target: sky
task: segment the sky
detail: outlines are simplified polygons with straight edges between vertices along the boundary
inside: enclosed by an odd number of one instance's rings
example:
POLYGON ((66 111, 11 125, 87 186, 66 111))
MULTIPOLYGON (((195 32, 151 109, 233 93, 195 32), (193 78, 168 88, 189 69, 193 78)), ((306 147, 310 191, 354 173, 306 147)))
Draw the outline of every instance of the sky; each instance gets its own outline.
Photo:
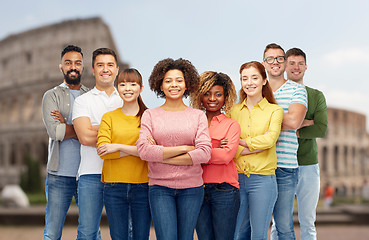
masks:
POLYGON ((321 90, 325 95, 328 107, 340 108, 366 114, 369 119, 369 79, 368 74, 369 66, 369 0, 335 1, 298 0, 260 1, 238 0, 188 0, 184 1, 168 0, 117 0, 103 1, 85 0, 73 1, 67 0, 59 1, 41 0, 25 1, 15 0, 2 3, 2 13, 0 17, 0 40, 12 34, 49 24, 57 23, 63 20, 94 17, 101 17, 110 28, 121 58, 131 66, 139 70, 143 76, 145 87, 142 97, 150 108, 158 106, 164 101, 158 98, 149 90, 147 80, 155 64, 162 59, 169 57, 175 59, 182 57, 191 61, 198 70, 200 74, 205 71, 214 71, 226 73, 233 79, 237 92, 240 88, 238 69, 243 63, 254 60, 261 61, 264 49, 267 44, 274 42, 282 46, 286 51, 293 47, 301 48, 307 55, 307 69, 304 79, 306 85, 321 90))

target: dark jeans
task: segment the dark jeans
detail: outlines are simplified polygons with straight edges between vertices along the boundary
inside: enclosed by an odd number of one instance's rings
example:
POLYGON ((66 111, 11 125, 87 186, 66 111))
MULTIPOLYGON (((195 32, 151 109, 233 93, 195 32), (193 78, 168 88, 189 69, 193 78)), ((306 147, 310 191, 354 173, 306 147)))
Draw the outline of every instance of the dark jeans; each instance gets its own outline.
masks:
POLYGON ((239 189, 227 183, 207 183, 204 188, 204 200, 200 212, 196 228, 197 235, 199 240, 229 239, 233 239, 236 223, 237 216, 240 204, 240 196, 239 189))

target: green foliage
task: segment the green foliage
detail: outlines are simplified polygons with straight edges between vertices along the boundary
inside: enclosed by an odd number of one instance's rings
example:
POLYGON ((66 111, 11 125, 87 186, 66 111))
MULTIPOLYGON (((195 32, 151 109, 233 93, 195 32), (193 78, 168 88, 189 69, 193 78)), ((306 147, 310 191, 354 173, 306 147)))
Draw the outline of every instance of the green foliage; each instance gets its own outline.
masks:
POLYGON ((22 174, 21 179, 21 186, 23 190, 27 193, 37 193, 43 191, 42 182, 40 171, 40 163, 32 158, 31 156, 27 156, 26 159, 26 167, 27 165, 26 171, 22 174))

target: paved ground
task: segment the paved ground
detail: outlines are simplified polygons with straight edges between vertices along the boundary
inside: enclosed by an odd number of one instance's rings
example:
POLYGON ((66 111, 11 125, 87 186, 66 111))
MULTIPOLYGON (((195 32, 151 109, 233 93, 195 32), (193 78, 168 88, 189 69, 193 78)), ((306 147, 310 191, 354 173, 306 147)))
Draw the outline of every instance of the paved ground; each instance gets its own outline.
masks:
MULTIPOLYGON (((327 210, 322 209, 318 209, 317 220, 317 224, 318 240, 369 240, 369 205, 365 205, 344 205, 327 210)), ((0 207, 0 240, 37 240, 42 239, 44 219, 45 206, 37 206, 24 209, 4 208, 0 207)), ((78 210, 75 206, 69 210, 63 233, 63 239, 72 240, 76 239, 76 233, 78 218, 78 210)), ((110 238, 105 214, 103 214, 101 232, 104 240, 109 240, 110 238)), ((297 239, 300 239, 297 215, 295 212, 294 217, 295 229, 297 239)), ((152 228, 150 239, 152 240, 157 239, 152 228)))
MULTIPOLYGON (((369 240, 369 226, 365 225, 359 226, 345 225, 347 226, 333 226, 326 225, 317 227, 318 237, 319 240, 349 240, 347 239, 356 240, 369 240)), ((19 227, 9 226, 0 226, 0 240, 38 240, 42 239, 43 227, 39 226, 23 226, 19 227)), ((63 233, 63 238, 61 239, 71 240, 75 239, 76 235, 76 227, 72 226, 65 226, 63 233)), ((103 240, 108 240, 110 239, 108 227, 105 226, 101 228, 103 240)), ((299 231, 299 227, 295 227, 296 235, 297 239, 300 239, 298 231, 299 231)), ((152 234, 150 236, 150 240, 156 239, 154 232, 152 230, 152 234)))

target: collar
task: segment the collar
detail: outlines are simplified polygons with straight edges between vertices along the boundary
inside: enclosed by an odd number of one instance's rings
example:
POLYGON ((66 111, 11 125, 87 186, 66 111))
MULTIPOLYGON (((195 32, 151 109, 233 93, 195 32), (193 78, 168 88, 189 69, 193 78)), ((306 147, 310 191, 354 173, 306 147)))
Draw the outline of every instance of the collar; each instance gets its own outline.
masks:
MULTIPOLYGON (((106 91, 101 91, 96 88, 96 85, 91 91, 91 93, 96 95, 103 94, 108 95, 104 92, 106 91)), ((119 95, 116 88, 114 86, 114 93, 113 91, 112 95, 115 94, 119 96, 119 95)))
POLYGON ((221 114, 216 116, 212 118, 212 121, 216 121, 220 122, 227 117, 224 115, 226 114, 222 113, 221 114))
MULTIPOLYGON (((69 89, 70 90, 69 86, 63 82, 58 86, 64 88, 65 89, 69 89)), ((89 89, 83 85, 81 85, 80 91, 85 92, 87 92, 89 89)))
MULTIPOLYGON (((260 106, 258 107, 262 110, 266 109, 265 108, 268 104, 269 103, 267 99, 264 97, 261 101, 254 106, 254 107, 256 106, 260 106)), ((242 108, 246 107, 247 108, 246 102, 247 98, 247 96, 244 101, 242 103, 242 108)))

